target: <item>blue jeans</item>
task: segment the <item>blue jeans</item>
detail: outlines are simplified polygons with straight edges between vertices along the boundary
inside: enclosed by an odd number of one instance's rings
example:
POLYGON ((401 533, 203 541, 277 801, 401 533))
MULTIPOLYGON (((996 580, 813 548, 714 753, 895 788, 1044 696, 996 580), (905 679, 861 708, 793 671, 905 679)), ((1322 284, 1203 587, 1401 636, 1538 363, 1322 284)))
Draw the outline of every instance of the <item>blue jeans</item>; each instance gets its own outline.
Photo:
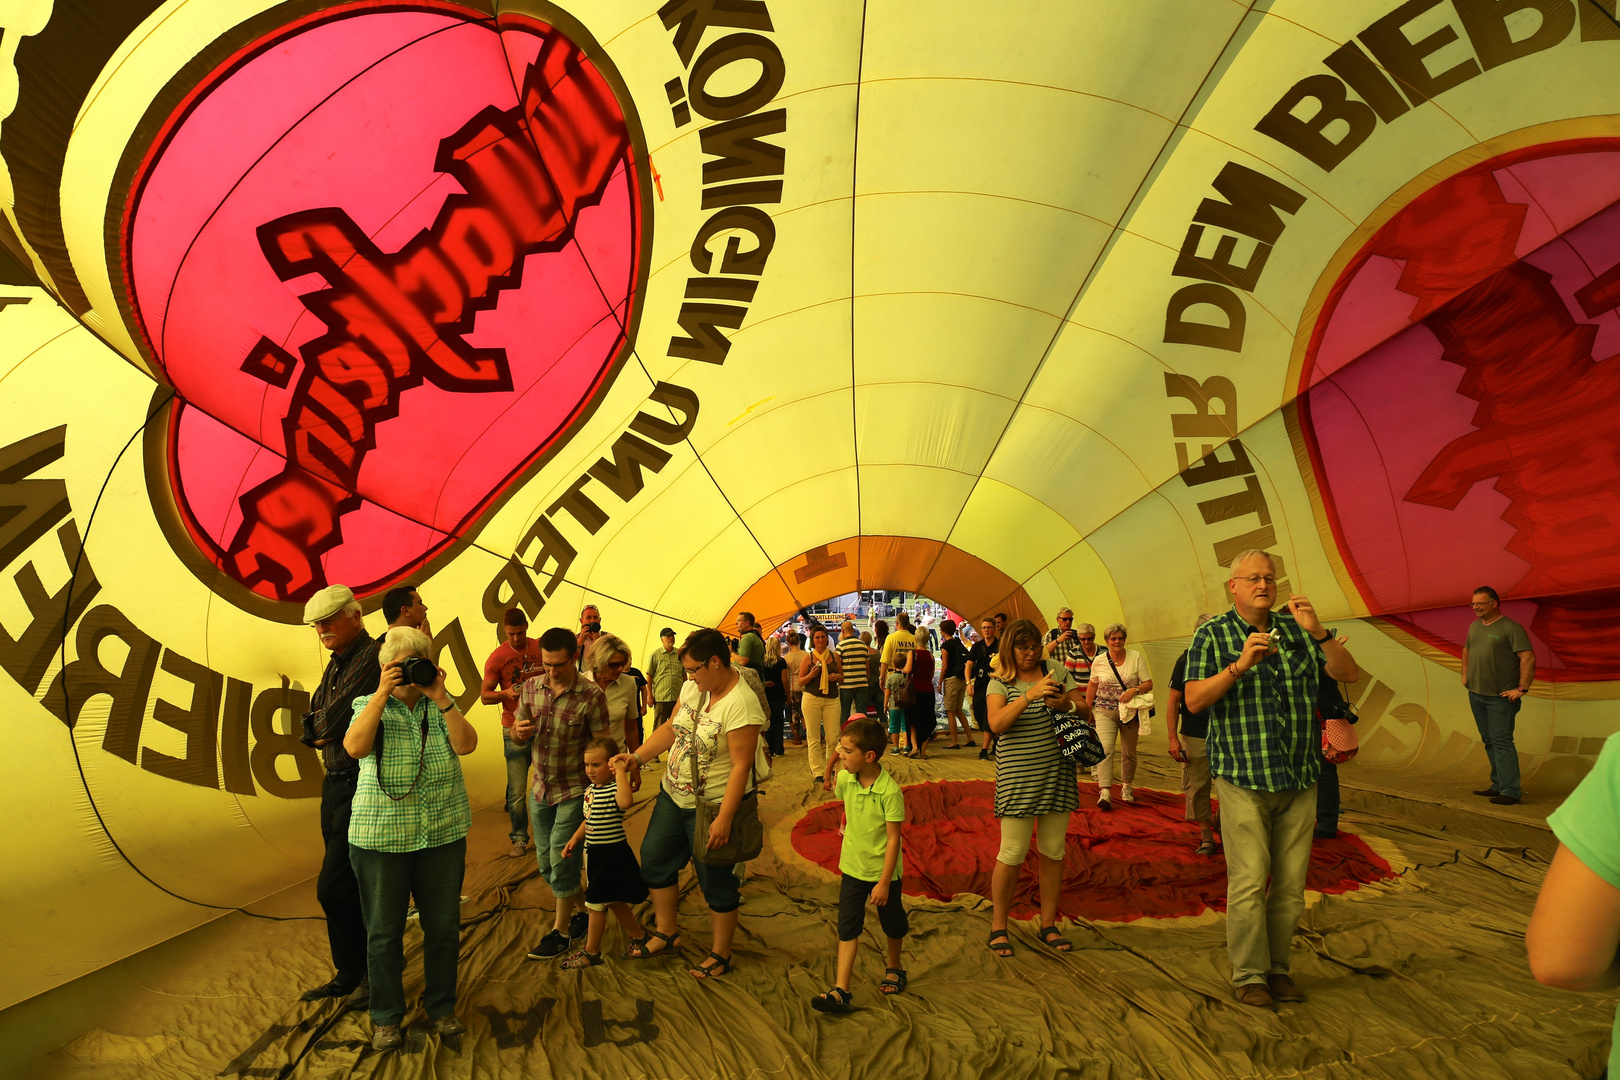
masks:
POLYGON ((840 701, 841 722, 846 722, 853 715, 859 714, 864 716, 871 699, 871 687, 861 687, 854 689, 839 689, 840 701))
POLYGON ((1514 726, 1521 703, 1496 695, 1484 695, 1469 691, 1469 700, 1481 738, 1491 763, 1490 787, 1502 795, 1517 799, 1521 797, 1520 769, 1514 742, 1514 726))
POLYGON ((370 983, 370 1014, 374 1025, 398 1025, 406 1014, 407 1002, 403 986, 404 956, 403 940, 409 899, 414 895, 420 916, 426 1009, 430 1019, 453 1014, 457 999, 457 967, 459 952, 460 889, 464 877, 466 838, 436 847, 401 853, 375 851, 350 845, 349 856, 357 878, 367 932, 367 961, 370 983))
POLYGON ((680 870, 689 862, 693 865, 700 888, 712 912, 719 914, 736 911, 740 905, 739 884, 733 865, 712 866, 693 858, 692 845, 696 811, 679 807, 665 790, 661 789, 655 801, 641 849, 642 878, 650 889, 664 888, 676 885, 680 870))
POLYGON ((1317 797, 1315 833, 1319 836, 1330 836, 1336 833, 1340 811, 1340 788, 1337 766, 1331 763, 1323 762, 1317 786, 1317 797))
POLYGON ((537 801, 531 790, 528 796, 528 809, 534 837, 538 867, 542 877, 547 881, 555 898, 562 899, 574 896, 580 892, 583 844, 567 859, 562 858, 562 850, 584 820, 583 795, 565 800, 553 806, 537 801))
POLYGON ((503 747, 507 773, 506 804, 510 821, 509 839, 515 844, 526 844, 529 836, 529 819, 527 805, 528 774, 531 757, 530 745, 517 746, 512 743, 509 730, 503 728, 503 747))

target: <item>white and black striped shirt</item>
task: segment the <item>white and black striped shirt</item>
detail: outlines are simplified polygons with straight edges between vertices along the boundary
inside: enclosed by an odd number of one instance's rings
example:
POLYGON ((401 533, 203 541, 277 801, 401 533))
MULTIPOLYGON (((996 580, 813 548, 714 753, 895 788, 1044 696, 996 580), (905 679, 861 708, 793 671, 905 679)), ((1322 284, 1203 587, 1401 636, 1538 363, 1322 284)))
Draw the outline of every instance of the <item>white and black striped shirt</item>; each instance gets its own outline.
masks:
POLYGON ((587 846, 605 846, 628 841, 623 825, 624 811, 617 805, 617 788, 615 783, 589 786, 584 795, 584 803, 587 846))

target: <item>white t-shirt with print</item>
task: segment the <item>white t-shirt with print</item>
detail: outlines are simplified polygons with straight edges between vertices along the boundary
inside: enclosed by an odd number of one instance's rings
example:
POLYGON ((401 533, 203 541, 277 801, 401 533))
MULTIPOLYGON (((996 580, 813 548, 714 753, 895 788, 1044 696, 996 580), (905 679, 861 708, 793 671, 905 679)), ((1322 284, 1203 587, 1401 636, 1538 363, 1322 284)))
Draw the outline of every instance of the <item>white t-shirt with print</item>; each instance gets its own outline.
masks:
MULTIPOLYGON (((747 726, 766 727, 767 718, 758 698, 740 678, 732 690, 713 704, 692 680, 684 683, 679 702, 672 718, 675 736, 662 786, 679 807, 690 810, 696 806, 696 791, 701 790, 705 798, 716 801, 722 799, 731 776, 732 764, 727 737, 731 731, 747 726), (694 730, 697 743, 697 786, 693 783, 691 749, 694 730)), ((765 740, 761 736, 756 746, 756 770, 762 778, 768 773, 768 760, 765 755, 765 740)))

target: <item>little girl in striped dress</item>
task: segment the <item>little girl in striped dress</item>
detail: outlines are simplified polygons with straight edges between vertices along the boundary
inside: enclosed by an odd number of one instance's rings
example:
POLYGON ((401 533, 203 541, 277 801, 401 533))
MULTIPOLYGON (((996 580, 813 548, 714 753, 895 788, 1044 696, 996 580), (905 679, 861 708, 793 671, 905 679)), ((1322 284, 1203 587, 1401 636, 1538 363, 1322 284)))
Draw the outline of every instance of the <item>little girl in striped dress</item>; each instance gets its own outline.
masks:
POLYGON ((592 740, 583 755, 585 773, 592 786, 584 792, 584 820, 561 854, 566 860, 582 842, 585 847, 585 905, 589 916, 585 947, 562 962, 562 968, 573 970, 602 964, 600 945, 605 932, 607 911, 612 911, 632 943, 645 943, 647 935, 629 905, 646 901, 649 894, 624 830, 623 815, 633 802, 625 761, 612 768, 608 763, 619 754, 619 746, 609 737, 592 740))

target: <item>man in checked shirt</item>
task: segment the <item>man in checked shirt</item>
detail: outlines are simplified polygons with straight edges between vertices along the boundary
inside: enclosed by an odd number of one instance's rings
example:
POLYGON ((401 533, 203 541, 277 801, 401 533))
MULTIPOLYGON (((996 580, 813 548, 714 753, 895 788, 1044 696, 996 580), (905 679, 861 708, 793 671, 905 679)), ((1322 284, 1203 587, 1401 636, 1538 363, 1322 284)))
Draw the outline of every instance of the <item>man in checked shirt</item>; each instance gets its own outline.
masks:
POLYGON ((330 982, 302 994, 303 1001, 346 996, 346 1009, 365 1008, 369 1002, 367 975, 367 943, 358 883, 350 862, 348 838, 352 802, 358 781, 359 765, 343 748, 343 738, 354 715, 354 698, 375 692, 381 680, 378 652, 381 639, 373 639, 363 626, 361 607, 348 586, 332 585, 315 594, 306 603, 303 620, 314 628, 322 646, 330 651, 329 661, 311 700, 309 721, 325 771, 321 800, 321 826, 325 849, 317 884, 317 898, 326 915, 328 938, 336 973, 330 982))
POLYGON ((589 783, 584 771, 583 754, 590 742, 608 731, 608 711, 605 693, 593 679, 583 677, 574 662, 579 642, 570 630, 553 627, 539 637, 543 674, 523 683, 510 735, 515 746, 531 745, 532 779, 528 801, 531 826, 540 873, 550 887, 556 902, 554 927, 528 955, 531 960, 554 958, 567 951, 571 940, 585 937, 589 918, 584 910, 574 911, 580 888, 582 854, 577 849, 565 859, 563 850, 584 820, 583 797, 589 783))
POLYGON ((1304 1002, 1305 996, 1289 976, 1291 939, 1302 914, 1316 808, 1316 783, 1321 770, 1320 736, 1314 710, 1322 672, 1343 683, 1359 677, 1356 662, 1332 630, 1324 629, 1308 598, 1295 594, 1278 611, 1277 561, 1265 551, 1248 550, 1232 561, 1229 583, 1235 606, 1197 628, 1188 651, 1184 704, 1191 713, 1209 710, 1206 749, 1219 800, 1228 868, 1227 939, 1238 1002, 1268 1009, 1276 1002, 1304 1002))

